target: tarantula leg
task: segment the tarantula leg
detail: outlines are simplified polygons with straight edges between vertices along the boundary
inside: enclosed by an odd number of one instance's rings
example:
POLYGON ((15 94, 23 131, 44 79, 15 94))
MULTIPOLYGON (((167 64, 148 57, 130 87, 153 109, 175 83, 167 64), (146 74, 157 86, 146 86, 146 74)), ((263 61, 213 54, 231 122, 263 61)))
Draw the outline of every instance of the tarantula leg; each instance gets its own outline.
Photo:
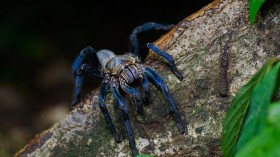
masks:
POLYGON ((88 55, 88 54, 93 53, 94 53, 94 49, 90 46, 87 47, 83 49, 82 49, 79 55, 75 60, 72 66, 72 70, 74 79, 76 78, 78 69, 79 69, 81 65, 88 55))
POLYGON ((84 76, 82 75, 77 75, 75 79, 75 84, 74 93, 74 97, 71 103, 72 106, 74 106, 78 103, 80 95, 80 91, 81 92, 84 79, 84 76))
POLYGON ((72 66, 72 70, 74 81, 75 79, 74 97, 71 103, 73 106, 77 104, 79 100, 80 94, 82 88, 84 77, 84 73, 88 73, 88 74, 100 77, 103 77, 102 74, 99 69, 100 65, 100 64, 95 53, 94 54, 94 49, 91 47, 89 46, 83 49, 82 49, 79 55, 75 60, 72 66), (89 64, 90 64, 94 67, 90 67, 89 65, 82 63, 86 60, 84 59, 88 59, 89 60, 89 64), (93 60, 94 62, 94 63, 92 62, 93 60), (93 69, 96 68, 98 69, 93 69))
POLYGON ((87 74, 91 77, 95 77, 95 76, 100 78, 104 78, 103 72, 102 74, 99 70, 94 69, 88 64, 82 64, 80 67, 80 69, 82 72, 87 74))
POLYGON ((136 149, 136 144, 135 142, 133 130, 131 125, 127 106, 126 106, 122 97, 119 92, 118 87, 112 87, 112 91, 113 95, 117 101, 119 107, 121 111, 123 119, 125 124, 125 128, 128 135, 129 140, 129 144, 132 152, 135 156, 139 154, 137 148, 136 149))
POLYGON ((183 78, 182 74, 177 68, 174 61, 173 57, 171 56, 167 53, 159 48, 155 45, 151 43, 147 43, 147 47, 151 49, 154 52, 160 56, 167 60, 170 65, 172 70, 175 74, 179 80, 182 80, 183 78))
POLYGON ((144 74, 143 77, 141 81, 143 87, 145 92, 145 97, 144 102, 147 103, 149 102, 150 96, 150 90, 147 78, 144 74))
POLYGON ((76 105, 78 103, 80 95, 82 88, 84 77, 84 75, 85 73, 90 75, 91 76, 95 76, 103 78, 104 77, 102 73, 101 73, 97 70, 95 70, 92 68, 87 64, 83 64, 81 65, 80 66, 78 70, 77 68, 77 70, 75 78, 75 84, 74 93, 74 97, 71 103, 72 106, 76 105))
POLYGON ((155 83, 157 85, 161 88, 163 94, 166 98, 169 104, 177 125, 181 134, 183 134, 185 131, 185 129, 180 116, 176 105, 175 104, 172 96, 169 92, 168 88, 165 84, 163 80, 155 71, 150 68, 146 67, 144 72, 148 77, 148 78, 152 79, 155 83))
POLYGON ((107 93, 109 86, 109 84, 104 82, 101 86, 99 96, 98 98, 99 106, 103 114, 106 121, 110 128, 116 142, 121 142, 119 134, 117 132, 113 123, 110 115, 106 106, 105 102, 107 93))
POLYGON ((151 22, 147 22, 142 25, 135 28, 134 29, 131 34, 129 38, 130 42, 131 49, 131 53, 137 56, 139 56, 139 47, 138 43, 137 34, 154 29, 155 30, 167 30, 171 29, 174 25, 173 24, 169 25, 164 25, 157 23, 151 22))
POLYGON ((124 89, 122 90, 129 94, 133 95, 135 103, 136 103, 137 111, 138 113, 142 113, 143 111, 143 103, 142 105, 141 97, 139 93, 135 88, 131 87, 126 84, 121 84, 121 88, 124 89))

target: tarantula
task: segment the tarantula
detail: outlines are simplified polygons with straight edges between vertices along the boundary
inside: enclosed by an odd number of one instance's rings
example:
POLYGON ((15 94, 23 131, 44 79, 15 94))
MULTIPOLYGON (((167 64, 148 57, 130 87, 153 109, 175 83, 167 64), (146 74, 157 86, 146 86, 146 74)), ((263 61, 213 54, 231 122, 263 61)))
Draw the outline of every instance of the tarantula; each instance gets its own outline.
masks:
MULTIPOLYGON (((133 155, 137 155, 138 153, 135 143, 134 135, 129 116, 128 108, 125 103, 120 93, 120 89, 125 92, 132 95, 136 104, 137 112, 143 112, 143 107, 140 94, 137 89, 133 87, 137 81, 142 85, 145 95, 144 102, 148 102, 150 95, 150 91, 148 83, 148 79, 153 81, 161 90, 169 104, 171 112, 172 112, 177 125, 181 134, 185 133, 185 129, 177 108, 171 95, 163 79, 151 68, 143 64, 141 60, 138 58, 139 54, 138 45, 137 34, 146 31, 154 29, 157 30, 170 30, 175 25, 167 25, 167 26, 157 23, 149 22, 135 28, 130 36, 131 52, 127 54, 119 55, 115 55, 112 51, 104 49, 96 52, 91 46, 87 47, 82 50, 74 62, 72 67, 73 75, 75 82, 74 97, 72 101, 72 105, 76 105, 79 100, 85 74, 90 76, 103 78, 98 98, 99 105, 104 117, 110 128, 116 142, 120 142, 120 137, 115 128, 105 103, 107 92, 110 90, 116 100, 124 121, 126 131, 128 136, 130 148, 131 148, 133 155)), ((183 79, 182 74, 177 69, 173 57, 168 54, 152 43, 147 43, 147 47, 155 53, 165 59, 169 63, 172 70, 179 80, 183 79)))

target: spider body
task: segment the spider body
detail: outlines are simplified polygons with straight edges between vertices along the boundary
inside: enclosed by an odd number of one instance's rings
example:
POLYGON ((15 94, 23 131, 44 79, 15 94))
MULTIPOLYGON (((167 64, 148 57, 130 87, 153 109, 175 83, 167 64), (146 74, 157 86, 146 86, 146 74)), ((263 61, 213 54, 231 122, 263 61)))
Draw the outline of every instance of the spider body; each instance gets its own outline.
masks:
MULTIPOLYGON (((130 37, 131 51, 129 54, 115 55, 112 51, 104 49, 96 52, 92 47, 87 47, 82 50, 74 62, 72 68, 75 82, 74 97, 72 104, 73 106, 78 102, 85 74, 93 77, 95 76, 103 78, 98 98, 99 105, 106 121, 110 128, 116 142, 120 142, 120 137, 117 132, 105 103, 107 92, 111 91, 115 99, 121 112, 125 127, 128 136, 130 148, 131 148, 133 155, 137 155, 138 151, 136 147, 133 130, 130 121, 128 109, 122 96, 120 90, 124 91, 124 92, 133 96, 136 106, 137 112, 143 112, 143 103, 140 94, 137 89, 133 87, 135 82, 140 82, 145 94, 144 102, 148 103, 150 96, 149 80, 153 81, 161 90, 166 99, 169 104, 170 109, 173 115, 178 128, 181 134, 185 133, 185 129, 178 111, 172 96, 169 91, 168 88, 162 78, 151 68, 143 64, 138 57, 138 50, 137 34, 152 29, 161 29, 166 30, 171 29, 173 25, 166 26, 155 23, 146 23, 141 26, 135 28, 130 37)), ((158 55, 164 58, 170 65, 171 69, 180 80, 183 78, 181 73, 177 69, 175 65, 174 60, 171 56, 151 43, 147 43, 147 47, 154 51, 158 55)))
POLYGON ((135 63, 136 59, 128 55, 119 55, 121 56, 117 56, 108 61, 105 67, 104 71, 109 74, 112 75, 119 75, 124 79, 128 82, 126 83, 131 83, 135 80, 133 79, 139 79, 139 74, 138 76, 137 68, 135 63))

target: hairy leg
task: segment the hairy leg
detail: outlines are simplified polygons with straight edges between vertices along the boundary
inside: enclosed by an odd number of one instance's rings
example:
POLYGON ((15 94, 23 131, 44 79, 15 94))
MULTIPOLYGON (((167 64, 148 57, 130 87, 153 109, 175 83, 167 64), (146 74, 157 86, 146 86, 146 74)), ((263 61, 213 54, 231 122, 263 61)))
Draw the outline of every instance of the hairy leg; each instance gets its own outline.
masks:
POLYGON ((135 28, 134 29, 131 34, 129 38, 130 43, 131 53, 137 56, 141 55, 139 53, 139 48, 137 36, 140 33, 145 32, 151 30, 167 30, 171 29, 174 25, 164 25, 157 23, 151 22, 147 22, 142 25, 135 28))
POLYGON ((133 154, 134 155, 138 155, 139 153, 136 147, 135 138, 134 140, 134 135, 130 120, 128 112, 128 109, 124 102, 123 98, 122 97, 119 92, 118 87, 119 86, 112 86, 111 90, 113 94, 113 95, 117 101, 119 108, 121 111, 122 117, 124 121, 126 131, 129 139, 129 143, 131 150, 133 154))
POLYGON ((84 72, 86 72, 96 76, 100 76, 102 75, 98 67, 100 67, 100 64, 97 58, 96 54, 94 50, 91 46, 89 46, 81 50, 80 54, 77 56, 72 66, 72 70, 74 81, 75 79, 74 97, 71 103, 72 105, 76 105, 79 100, 80 93, 82 88, 84 77, 84 72), (91 66, 84 64, 84 62, 86 59, 91 66))
MULTIPOLYGON (((92 62, 94 61, 97 66, 99 63, 99 62, 96 55, 95 50, 90 46, 87 47, 81 50, 80 54, 77 57, 74 62, 72 66, 72 71, 74 79, 76 78, 78 70, 83 63, 86 59, 90 62, 92 62), (97 60, 94 60, 96 57, 97 60), (93 60, 93 61, 90 60, 93 59, 93 60)), ((96 68, 95 66, 94 68, 96 68)))
POLYGON ((113 123, 110 115, 107 108, 105 103, 106 99, 107 92, 109 87, 109 83, 104 81, 101 86, 99 96, 98 98, 99 106, 103 114, 106 121, 110 128, 116 142, 120 142, 121 141, 120 138, 119 134, 117 132, 113 123))
POLYGON ((149 102, 150 96, 150 90, 147 77, 145 76, 147 75, 143 75, 143 77, 141 81, 141 83, 144 89, 145 93, 145 97, 144 102, 147 103, 149 102))
POLYGON ((121 88, 124 89, 122 90, 129 94, 133 95, 135 103, 136 103, 137 111, 138 113, 142 113, 143 111, 143 105, 141 99, 141 97, 139 93, 136 88, 131 87, 124 83, 125 84, 121 84, 121 88))
POLYGON ((167 53, 159 48, 155 45, 151 43, 147 43, 147 47, 149 48, 158 55, 164 58, 165 59, 166 59, 170 66, 172 70, 179 80, 182 80, 183 78, 182 74, 181 73, 177 68, 174 61, 173 57, 171 56, 167 53))
POLYGON ((150 68, 146 67, 145 72, 144 72, 147 76, 148 78, 152 79, 155 83, 155 84, 161 88, 163 94, 166 98, 169 104, 171 110, 175 119, 177 126, 178 127, 181 134, 183 134, 185 131, 184 125, 183 124, 179 113, 177 107, 174 102, 174 100, 163 80, 155 71, 150 68))
POLYGON ((102 73, 100 73, 100 71, 94 69, 90 66, 87 64, 82 64, 77 70, 76 74, 74 78, 75 78, 75 84, 74 93, 74 97, 71 103, 72 106, 73 104, 73 106, 77 104, 79 100, 80 94, 81 93, 84 80, 84 75, 87 74, 91 76, 91 77, 95 76, 103 78, 104 77, 102 73))
POLYGON ((75 83, 74 94, 74 98, 72 100, 71 105, 74 106, 77 104, 80 98, 80 94, 82 89, 82 87, 84 80, 84 76, 82 75, 77 75, 75 78, 75 83))

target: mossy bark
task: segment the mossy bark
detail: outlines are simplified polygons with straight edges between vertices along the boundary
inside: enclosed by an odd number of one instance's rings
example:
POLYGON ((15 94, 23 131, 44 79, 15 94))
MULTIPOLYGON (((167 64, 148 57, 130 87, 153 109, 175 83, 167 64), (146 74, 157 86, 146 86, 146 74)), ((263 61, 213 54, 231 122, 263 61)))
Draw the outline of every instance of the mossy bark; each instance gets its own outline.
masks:
MULTIPOLYGON (((151 102, 146 106, 142 115, 137 114, 133 102, 130 97, 126 97, 127 102, 138 148, 141 154, 152 154, 158 156, 222 156, 220 146, 221 142, 222 122, 230 103, 242 85, 271 57, 279 57, 280 47, 280 9, 278 2, 268 7, 269 11, 263 12, 262 16, 258 15, 254 25, 250 25, 248 15, 249 4, 248 0, 215 0, 209 5, 178 23, 175 27, 155 43, 174 57, 179 70, 183 73, 184 79, 180 82, 166 64, 162 64, 152 52, 149 53, 146 63, 157 71, 165 80, 175 100, 187 131, 184 135, 180 135, 173 118, 169 111, 168 105, 160 91, 151 84, 151 102)), ((122 143, 115 143, 112 135, 105 121, 96 100, 99 89, 95 89, 62 120, 35 137, 27 146, 18 152, 15 156, 91 156, 132 156, 128 143, 122 121, 111 94, 109 93, 106 103, 119 132, 122 136, 122 143)))

